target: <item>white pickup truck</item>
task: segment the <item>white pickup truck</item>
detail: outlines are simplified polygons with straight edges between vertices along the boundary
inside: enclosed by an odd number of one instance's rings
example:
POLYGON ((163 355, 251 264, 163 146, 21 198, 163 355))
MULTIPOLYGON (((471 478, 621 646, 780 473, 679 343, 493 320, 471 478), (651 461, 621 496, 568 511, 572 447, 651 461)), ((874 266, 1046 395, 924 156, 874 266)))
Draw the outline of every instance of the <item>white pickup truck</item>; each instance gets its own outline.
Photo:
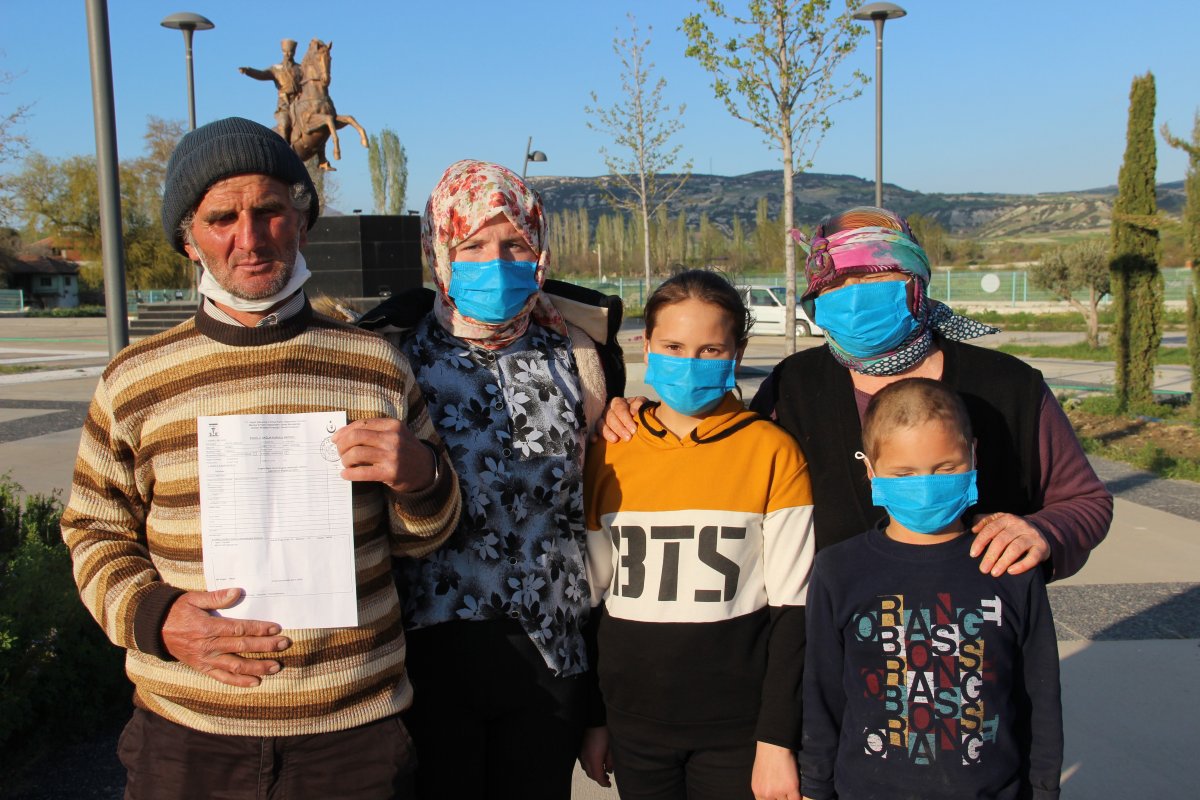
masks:
MULTIPOLYGON (((786 291, 784 287, 760 285, 753 285, 743 288, 743 296, 754 319, 754 324, 751 330, 752 335, 784 335, 786 291)), ((795 310, 796 330, 797 336, 816 336, 823 335, 824 331, 805 314, 798 301, 795 310)))

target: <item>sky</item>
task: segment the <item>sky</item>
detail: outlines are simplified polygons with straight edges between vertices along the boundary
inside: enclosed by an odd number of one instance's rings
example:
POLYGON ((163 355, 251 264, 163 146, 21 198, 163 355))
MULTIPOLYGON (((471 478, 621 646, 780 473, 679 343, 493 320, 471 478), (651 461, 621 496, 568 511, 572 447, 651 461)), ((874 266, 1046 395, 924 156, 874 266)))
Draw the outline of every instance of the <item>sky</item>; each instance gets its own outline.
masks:
MULTIPOLYGON (((178 10, 201 13, 216 26, 193 37, 198 124, 236 114, 273 126, 275 88, 237 73, 239 65, 263 68, 280 61, 280 38, 300 41, 298 61, 310 39, 333 40, 331 97, 340 113, 354 115, 370 134, 391 127, 405 147, 410 168, 406 207, 419 210, 446 166, 462 157, 497 161, 520 172, 529 136, 549 161, 529 164, 529 175, 597 176, 607 172, 600 152, 610 138, 588 127, 592 91, 604 107, 622 100, 621 70, 612 39, 629 35, 629 13, 651 41, 648 52, 672 109, 684 103, 683 128, 673 139, 696 173, 735 175, 780 167, 780 156, 752 126, 733 118, 713 95, 710 75, 684 53, 683 17, 702 7, 694 0, 527 0, 516 2, 394 0, 257 2, 253 0, 110 0, 108 7, 119 157, 141 156, 147 116, 187 120, 184 36, 159 22, 178 10)), ((1153 71, 1157 85, 1157 126, 1167 122, 1176 135, 1189 136, 1200 101, 1193 30, 1194 0, 1012 0, 999 4, 953 0, 901 0, 909 15, 886 24, 884 39, 884 180, 925 192, 1041 193, 1115 185, 1124 149, 1130 83, 1135 76, 1153 71)), ((56 158, 95 152, 85 0, 0 0, 0 71, 13 77, 0 91, 0 112, 31 103, 22 131, 37 151, 56 158)), ((812 157, 812 171, 874 178, 875 90, 873 82, 857 97, 834 108, 831 129, 812 157)), ((346 127, 337 172, 337 207, 346 212, 373 207, 366 153, 346 127)), ((873 33, 864 33, 841 74, 859 69, 875 80, 873 33)), ((1158 180, 1182 180, 1187 160, 1159 140, 1158 180)))

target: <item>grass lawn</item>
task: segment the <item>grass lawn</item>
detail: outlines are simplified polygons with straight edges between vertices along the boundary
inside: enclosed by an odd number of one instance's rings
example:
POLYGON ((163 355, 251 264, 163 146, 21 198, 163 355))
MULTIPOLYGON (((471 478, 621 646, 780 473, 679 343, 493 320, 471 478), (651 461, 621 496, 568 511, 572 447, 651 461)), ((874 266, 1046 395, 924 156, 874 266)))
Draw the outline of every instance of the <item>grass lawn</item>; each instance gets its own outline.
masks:
MULTIPOLYGON (((1115 361, 1115 357, 1110 346, 1106 345, 1093 349, 1083 342, 1070 345, 1043 345, 1007 344, 999 346, 998 350, 1012 355, 1039 358, 1054 358, 1099 361, 1115 361)), ((1160 365, 1189 365, 1187 347, 1161 347, 1158 352, 1156 363, 1160 365)))
POLYGON ((41 369, 40 365, 24 364, 17 364, 15 365, 0 365, 0 375, 27 373, 41 369))
MULTIPOLYGON (((1071 311, 1045 313, 1021 312, 1005 312, 989 310, 967 312, 971 319, 996 326, 1006 331, 1035 331, 1078 332, 1082 335, 1087 328, 1081 314, 1071 311)), ((1165 309, 1163 324, 1167 329, 1186 327, 1185 313, 1182 309, 1165 309)), ((1099 317, 1101 331, 1109 330, 1114 323, 1114 312, 1110 309, 1106 308, 1101 310, 1099 317)))
POLYGON ((1114 396, 1105 395, 1064 402, 1064 407, 1086 452, 1132 465, 1162 477, 1200 482, 1200 425, 1187 407, 1176 407, 1161 403, 1144 404, 1119 414, 1114 396))

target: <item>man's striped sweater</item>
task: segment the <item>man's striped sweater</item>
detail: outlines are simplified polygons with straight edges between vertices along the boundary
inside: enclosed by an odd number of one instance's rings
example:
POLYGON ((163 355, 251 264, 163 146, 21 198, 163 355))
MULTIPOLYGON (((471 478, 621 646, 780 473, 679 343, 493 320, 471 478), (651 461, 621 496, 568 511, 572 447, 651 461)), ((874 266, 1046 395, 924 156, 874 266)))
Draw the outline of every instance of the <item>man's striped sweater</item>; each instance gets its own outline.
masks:
POLYGON ((258 736, 300 735, 346 729, 396 713, 411 704, 411 690, 404 668, 405 645, 396 590, 390 572, 391 555, 422 555, 436 548, 456 526, 460 505, 457 480, 426 412, 425 404, 405 358, 379 336, 317 315, 307 306, 298 314, 272 327, 244 328, 218 323, 201 309, 193 320, 127 347, 110 363, 99 382, 83 431, 70 500, 61 524, 83 601, 113 642, 127 650, 126 670, 136 689, 135 703, 174 722, 203 732, 258 736), (415 435, 441 452, 438 482, 425 492, 397 496, 378 483, 353 484, 354 533, 359 625, 353 628, 285 630, 293 645, 277 657, 283 668, 252 689, 227 686, 171 659, 162 642, 161 628, 169 607, 184 590, 204 591, 197 451, 197 416, 314 412, 344 409, 349 420, 383 417, 405 420, 415 435))

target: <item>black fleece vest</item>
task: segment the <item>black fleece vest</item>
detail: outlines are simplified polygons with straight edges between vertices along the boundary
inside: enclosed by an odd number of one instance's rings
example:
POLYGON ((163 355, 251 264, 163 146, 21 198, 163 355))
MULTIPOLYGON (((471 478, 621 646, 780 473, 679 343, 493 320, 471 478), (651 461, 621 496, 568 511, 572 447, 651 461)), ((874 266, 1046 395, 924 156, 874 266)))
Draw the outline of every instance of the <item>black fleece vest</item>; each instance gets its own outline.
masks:
MULTIPOLYGON (((862 447, 861 427, 849 371, 836 362, 825 346, 794 354, 777 365, 771 377, 777 422, 796 438, 806 456, 813 485, 815 534, 818 549, 854 536, 874 526, 886 512, 873 505, 865 465, 853 456, 862 447)), ((938 340, 944 356, 943 382, 958 392, 965 402, 977 441, 979 501, 966 514, 1002 511, 1024 515, 1035 510, 1035 496, 1041 479, 1037 442, 1038 418, 1043 393, 1041 373, 1009 355, 954 341, 938 340)))

